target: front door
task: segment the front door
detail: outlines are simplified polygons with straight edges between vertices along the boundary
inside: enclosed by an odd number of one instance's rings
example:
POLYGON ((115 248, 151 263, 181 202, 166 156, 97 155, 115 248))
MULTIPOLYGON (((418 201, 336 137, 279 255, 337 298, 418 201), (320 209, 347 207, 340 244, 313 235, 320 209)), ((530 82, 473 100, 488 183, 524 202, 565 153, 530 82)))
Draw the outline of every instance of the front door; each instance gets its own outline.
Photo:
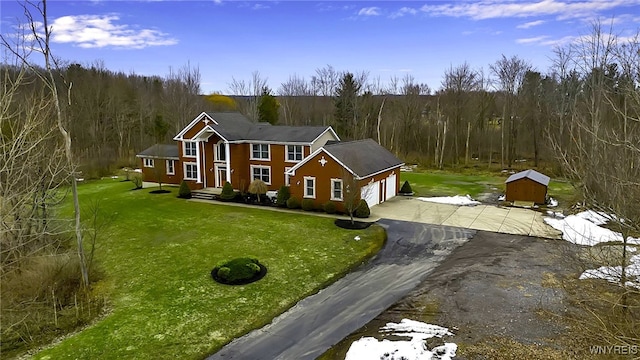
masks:
POLYGON ((222 165, 216 165, 215 167, 216 171, 215 175, 216 181, 216 187, 221 188, 227 180, 227 175, 226 166, 222 165))

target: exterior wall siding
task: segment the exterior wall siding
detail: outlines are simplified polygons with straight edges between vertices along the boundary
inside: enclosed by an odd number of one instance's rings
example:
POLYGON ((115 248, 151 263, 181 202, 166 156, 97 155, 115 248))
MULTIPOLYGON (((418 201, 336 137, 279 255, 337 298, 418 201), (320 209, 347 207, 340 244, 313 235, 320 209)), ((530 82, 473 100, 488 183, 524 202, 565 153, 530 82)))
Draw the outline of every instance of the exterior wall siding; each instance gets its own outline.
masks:
POLYGON ((546 200, 547 187, 528 178, 522 178, 506 184, 506 201, 530 201, 539 204, 544 204, 546 200))
POLYGON ((160 175, 160 179, 163 184, 172 184, 179 185, 182 179, 182 170, 178 160, 174 160, 174 175, 170 175, 166 173, 166 159, 154 159, 154 167, 152 168, 144 166, 144 159, 140 158, 143 177, 143 180, 147 182, 158 182, 158 175, 160 175))

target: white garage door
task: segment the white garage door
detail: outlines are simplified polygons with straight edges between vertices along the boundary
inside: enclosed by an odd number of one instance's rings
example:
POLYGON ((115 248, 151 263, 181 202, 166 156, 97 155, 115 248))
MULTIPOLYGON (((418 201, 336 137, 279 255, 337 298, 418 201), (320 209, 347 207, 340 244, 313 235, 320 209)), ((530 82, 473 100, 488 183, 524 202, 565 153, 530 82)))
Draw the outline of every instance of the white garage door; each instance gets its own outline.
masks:
POLYGON ((385 201, 395 196, 396 194, 396 174, 394 173, 389 176, 386 181, 386 197, 385 201))
POLYGON ((380 182, 375 182, 365 186, 361 188, 361 198, 365 200, 369 207, 376 205, 381 201, 379 201, 380 187, 380 182))

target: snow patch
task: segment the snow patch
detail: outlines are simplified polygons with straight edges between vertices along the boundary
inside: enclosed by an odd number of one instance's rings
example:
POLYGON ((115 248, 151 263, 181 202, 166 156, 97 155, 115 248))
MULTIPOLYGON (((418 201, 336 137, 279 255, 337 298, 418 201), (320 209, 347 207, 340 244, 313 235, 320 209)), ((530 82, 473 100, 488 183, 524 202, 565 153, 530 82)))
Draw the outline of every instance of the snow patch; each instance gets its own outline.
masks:
POLYGON ((392 335, 412 338, 407 341, 392 341, 385 339, 380 341, 372 337, 364 337, 354 342, 347 353, 345 360, 377 359, 394 360, 406 359, 407 360, 452 359, 456 355, 457 345, 454 343, 446 343, 430 350, 426 348, 424 340, 435 337, 450 336, 454 335, 447 328, 408 319, 404 319, 399 323, 388 323, 380 329, 382 332, 391 333, 392 335))
MULTIPOLYGON (((622 266, 603 266, 596 269, 589 269, 585 271, 580 275, 579 279, 602 279, 620 285, 622 273, 622 266)), ((625 285, 640 289, 640 255, 633 255, 630 260, 630 264, 625 269, 625 275, 627 279, 625 285)))
POLYGON ((549 198, 549 202, 547 206, 548 207, 557 207, 558 205, 558 201, 555 199, 551 197, 549 198))
POLYGON ((361 239, 360 236, 355 236, 354 239, 355 241, 359 241, 361 239))
POLYGON ((498 197, 498 201, 505 201, 506 199, 506 195, 501 195, 498 197))
POLYGON ((463 196, 459 195, 454 196, 444 197, 421 197, 415 198, 418 200, 428 202, 457 205, 466 206, 482 204, 478 201, 472 199, 470 195, 463 196))

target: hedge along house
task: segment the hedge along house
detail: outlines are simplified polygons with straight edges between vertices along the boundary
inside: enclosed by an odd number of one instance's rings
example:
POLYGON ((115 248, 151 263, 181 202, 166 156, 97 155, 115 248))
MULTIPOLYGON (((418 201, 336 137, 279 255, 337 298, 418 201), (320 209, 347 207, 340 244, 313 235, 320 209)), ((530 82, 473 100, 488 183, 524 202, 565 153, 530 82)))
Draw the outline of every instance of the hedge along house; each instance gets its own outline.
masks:
POLYGON ((506 201, 521 201, 532 202, 536 204, 542 204, 546 203, 546 198, 550 177, 549 177, 534 170, 527 170, 511 175, 506 181, 506 201))
POLYGON ((157 181, 156 173, 164 171, 166 175, 164 183, 178 184, 184 179, 192 190, 207 188, 221 188, 226 182, 230 182, 236 190, 246 190, 250 182, 255 179, 263 180, 270 190, 276 190, 289 182, 285 173, 329 141, 339 141, 337 134, 329 126, 273 126, 267 123, 253 123, 238 112, 208 113, 203 112, 195 118, 173 138, 177 145, 161 145, 160 147, 167 150, 173 146, 170 156, 151 154, 160 145, 155 145, 137 155, 141 159, 145 181, 157 181), (165 170, 154 167, 162 161, 172 162, 175 176, 169 177, 169 166, 165 170))
POLYGON ((386 149, 371 139, 330 143, 320 148, 295 166, 288 173, 290 180, 290 195, 299 199, 312 199, 317 207, 321 206, 327 202, 332 201, 336 203, 336 207, 340 212, 345 210, 344 202, 347 198, 347 184, 356 182, 360 191, 359 197, 366 200, 370 207, 385 201, 393 197, 397 194, 399 183, 400 167, 405 164, 386 149))

